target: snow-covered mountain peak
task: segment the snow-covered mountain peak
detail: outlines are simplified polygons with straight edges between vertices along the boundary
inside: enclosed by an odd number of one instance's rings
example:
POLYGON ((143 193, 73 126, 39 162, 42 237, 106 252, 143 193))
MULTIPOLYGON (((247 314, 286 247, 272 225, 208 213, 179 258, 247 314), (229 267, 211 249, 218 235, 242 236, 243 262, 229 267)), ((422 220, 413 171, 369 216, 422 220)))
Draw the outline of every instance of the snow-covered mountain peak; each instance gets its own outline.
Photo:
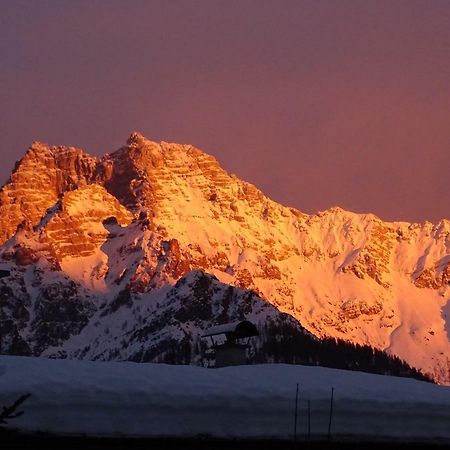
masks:
MULTIPOLYGON (((221 283, 251 290, 283 312, 291 314, 315 335, 336 337, 389 350, 445 382, 450 381, 450 321, 450 227, 448 219, 437 223, 411 224, 404 222, 385 222, 372 214, 356 214, 336 207, 311 215, 277 204, 255 187, 223 170, 215 158, 192 146, 151 141, 135 131, 123 147, 97 160, 72 147, 44 147, 29 151, 0 193, 0 232, 3 241, 16 234, 17 243, 5 243, 2 253, 5 258, 12 257, 14 244, 22 248, 38 242, 40 259, 58 260, 60 273, 75 283, 74 290, 81 289, 106 302, 114 297, 126 303, 174 285, 193 270, 212 273, 221 283)), ((21 258, 20 271, 31 272, 38 258, 21 258)))
POLYGON ((141 145, 144 140, 146 140, 146 138, 138 131, 133 131, 127 141, 127 144, 130 146, 134 146, 134 145, 138 146, 141 145))

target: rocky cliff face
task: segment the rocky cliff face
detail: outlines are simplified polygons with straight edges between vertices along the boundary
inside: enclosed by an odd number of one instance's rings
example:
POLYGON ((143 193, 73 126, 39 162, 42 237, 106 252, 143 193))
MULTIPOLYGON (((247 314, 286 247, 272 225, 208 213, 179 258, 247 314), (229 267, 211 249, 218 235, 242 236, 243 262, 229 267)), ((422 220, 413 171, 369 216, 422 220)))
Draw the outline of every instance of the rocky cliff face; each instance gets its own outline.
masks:
POLYGON ((78 149, 71 147, 52 147, 35 141, 28 150, 22 160, 18 162, 7 183, 0 191, 0 242, 3 242, 14 234, 19 225, 23 228, 29 228, 37 224, 48 208, 52 207, 63 193, 91 183, 95 172, 96 160, 78 149))
MULTIPOLYGON (((369 344, 396 354, 443 382, 450 382, 450 324, 450 222, 444 220, 437 224, 386 223, 373 215, 359 215, 335 208, 310 216, 275 203, 253 186, 225 172, 214 158, 191 146, 153 142, 134 132, 126 146, 97 160, 76 149, 34 143, 0 193, 1 268, 11 270, 11 278, 2 280, 4 290, 14 286, 13 292, 6 292, 11 331, 8 337, 17 347, 44 354, 58 352, 77 357, 131 357, 125 350, 108 348, 108 339, 89 331, 119 305, 134 305, 139 298, 149 309, 137 315, 150 323, 158 314, 155 303, 193 269, 211 273, 222 283, 250 290, 282 312, 290 314, 314 335, 337 337, 361 344, 369 344), (64 316, 66 306, 74 314, 66 333, 46 344, 43 330, 40 347, 35 342, 36 321, 49 324, 50 320, 37 319, 36 308, 48 308, 45 301, 58 297, 57 292, 64 292, 58 311, 64 316), (82 315, 76 312, 79 304, 85 304, 82 315), (52 293, 42 294, 48 282, 52 293), (80 349, 83 345, 90 348, 83 353, 80 349), (37 174, 33 182, 30 173, 37 174)), ((135 328, 133 315, 125 327, 131 334, 135 328)), ((212 314, 210 323, 220 319, 212 314)))

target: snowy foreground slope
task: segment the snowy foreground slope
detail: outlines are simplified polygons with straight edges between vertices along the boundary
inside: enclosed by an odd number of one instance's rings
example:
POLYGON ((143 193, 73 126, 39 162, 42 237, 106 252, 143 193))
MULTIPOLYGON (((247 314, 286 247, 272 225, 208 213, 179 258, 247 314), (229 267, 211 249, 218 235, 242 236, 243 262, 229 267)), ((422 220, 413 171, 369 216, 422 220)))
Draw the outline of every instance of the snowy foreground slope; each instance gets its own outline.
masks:
POLYGON ((14 425, 24 430, 93 435, 172 437, 193 437, 201 435, 230 438, 291 438, 293 433, 294 409, 296 383, 300 384, 300 400, 298 426, 299 435, 304 436, 307 428, 306 399, 311 401, 311 431, 313 439, 327 436, 331 388, 334 387, 334 411, 331 431, 332 437, 342 436, 367 439, 420 439, 450 442, 450 388, 408 379, 323 368, 288 365, 258 365, 211 369, 189 366, 61 360, 27 357, 0 356, 0 405, 12 403, 19 395, 30 392, 31 396, 23 405, 26 414, 14 421, 14 425))

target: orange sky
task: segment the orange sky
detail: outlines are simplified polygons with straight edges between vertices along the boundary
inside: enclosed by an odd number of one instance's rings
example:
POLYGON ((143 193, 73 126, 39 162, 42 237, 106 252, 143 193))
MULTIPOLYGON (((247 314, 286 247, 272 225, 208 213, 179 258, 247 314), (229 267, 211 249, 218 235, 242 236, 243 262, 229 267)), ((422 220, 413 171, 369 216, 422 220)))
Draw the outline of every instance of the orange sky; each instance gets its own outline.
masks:
POLYGON ((385 219, 417 221, 450 218, 450 190, 448 186, 450 163, 450 3, 446 1, 265 1, 261 0, 191 1, 16 1, 0 0, 0 140, 2 161, 0 179, 4 181, 15 163, 33 140, 78 146, 97 156, 120 147, 135 128, 151 139, 193 144, 216 156, 226 169, 253 183, 276 200, 310 213, 336 205, 358 212, 373 212, 385 219))

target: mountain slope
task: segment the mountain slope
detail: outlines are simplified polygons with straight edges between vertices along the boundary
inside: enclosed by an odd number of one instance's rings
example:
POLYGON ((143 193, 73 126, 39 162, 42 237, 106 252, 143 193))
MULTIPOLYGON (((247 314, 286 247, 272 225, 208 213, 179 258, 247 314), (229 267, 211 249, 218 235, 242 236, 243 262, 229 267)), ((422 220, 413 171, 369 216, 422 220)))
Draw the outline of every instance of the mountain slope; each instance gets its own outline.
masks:
MULTIPOLYGON (((9 223, 1 227, 4 243, 0 251, 3 268, 10 268, 23 279, 23 309, 27 311, 43 289, 29 284, 31 274, 48 271, 43 265, 51 265, 54 274, 74 284, 73 291, 96 304, 111 303, 121 295, 154 295, 159 290, 168 289, 193 269, 209 272, 222 282, 254 291, 281 311, 290 314, 315 336, 330 336, 387 350, 429 373, 439 382, 450 382, 450 321, 450 221, 444 220, 437 224, 387 223, 370 214, 361 215, 334 208, 311 216, 273 202, 252 185, 226 173, 214 158, 191 146, 152 142, 133 132, 126 146, 97 160, 77 150, 33 144, 40 152, 29 150, 1 191, 0 211, 9 223), (49 159, 58 163, 48 165, 46 176, 51 193, 29 190, 24 181, 31 169, 40 171, 49 159), (18 208, 11 198, 20 198, 20 205, 35 205, 18 208)), ((88 323, 83 322, 70 333, 76 334, 88 323)))

